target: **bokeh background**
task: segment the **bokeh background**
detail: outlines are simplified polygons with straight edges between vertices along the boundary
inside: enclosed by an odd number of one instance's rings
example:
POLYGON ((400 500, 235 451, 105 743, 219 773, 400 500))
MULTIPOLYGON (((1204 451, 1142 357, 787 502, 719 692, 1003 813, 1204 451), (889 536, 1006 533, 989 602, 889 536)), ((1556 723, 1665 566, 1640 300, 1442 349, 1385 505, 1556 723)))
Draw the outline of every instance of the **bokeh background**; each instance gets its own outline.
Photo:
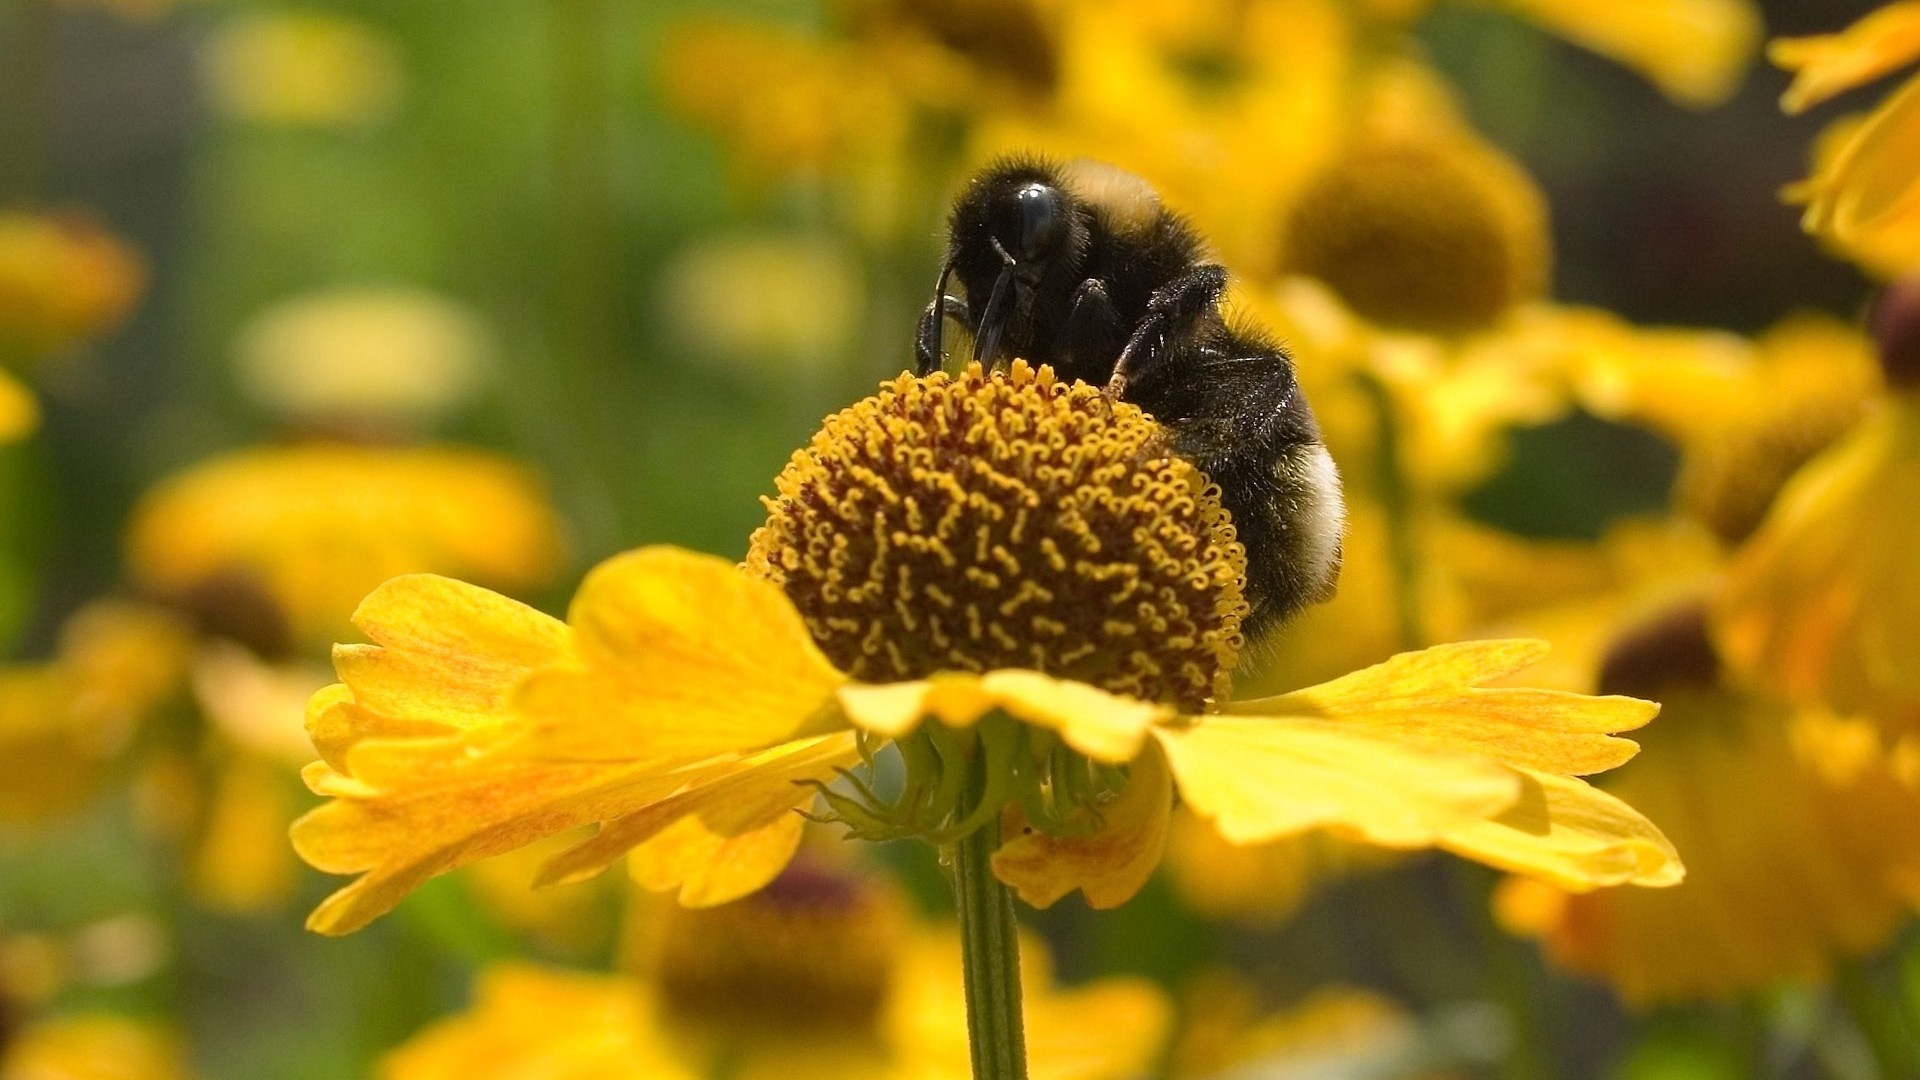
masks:
MULTIPOLYGON (((1101 157, 1144 174, 1208 233, 1239 280, 1234 304, 1290 341, 1357 495, 1345 608, 1282 639, 1254 680, 1324 679, 1407 646, 1511 625, 1565 638, 1590 690, 1598 651, 1650 583, 1723 559, 1752 523, 1695 544, 1673 529, 1764 510, 1780 478, 1752 480, 1759 509, 1731 510, 1677 481, 1713 441, 1685 422, 1734 391, 1675 388, 1698 371, 1733 386, 1766 350, 1819 354, 1804 379, 1761 384, 1753 401, 1872 394, 1871 348, 1859 329, 1876 277, 1806 234, 1781 189, 1808 174, 1811 146, 1837 112, 1782 113, 1789 77, 1760 56, 1764 38, 1836 32, 1875 7, 1866 0, 1564 2, 937 0, 525 0, 521 3, 5 0, 0 38, 0 355, 39 415, 0 450, 1 786, 0 1014, 1 1077, 357 1077, 432 1020, 465 1007, 474 973, 512 956, 614 971, 660 914, 616 879, 530 895, 525 861, 437 880, 366 934, 322 940, 299 925, 329 882, 293 861, 283 829, 301 807, 299 711, 356 596, 388 574, 423 568, 477 577, 554 612, 594 561, 646 542, 741 556, 775 474, 821 419, 902 370, 940 262, 944 208, 970 170, 1007 149, 1101 157), (1312 185, 1399 128, 1500 158, 1548 211, 1544 236, 1485 240, 1551 265, 1486 312, 1438 329, 1329 308, 1298 240, 1312 185), (33 1035, 65 1017, 138 1017, 88 1064, 19 1064, 33 1035), (51 713, 86 716, 86 739, 34 727, 51 713), (1623 526, 1661 534, 1627 554, 1623 526), (1799 315, 1800 341, 1764 337, 1799 315)), ((1182 1011, 1158 1076, 1603 1078, 1919 1075, 1920 946, 1907 923, 1918 860, 1901 850, 1897 886, 1835 877, 1849 895, 1889 891, 1889 908, 1777 965, 1665 994, 1601 964, 1557 964, 1517 929, 1552 917, 1495 911, 1496 874, 1458 863, 1301 848, 1248 868, 1192 839, 1192 887, 1173 869, 1120 911, 1091 913, 1075 897, 1032 917, 1067 983, 1118 974, 1149 976, 1182 1011)), ((909 847, 859 865, 934 918, 948 901, 931 852, 909 847)), ((1773 773, 1674 765, 1699 799, 1767 803, 1773 773)), ((1803 875, 1794 840, 1731 898, 1761 907, 1803 875)), ((1806 446, 1748 471, 1788 473, 1845 427, 1810 423, 1806 446)), ((1861 797, 1848 833, 1898 831, 1861 797)), ((1682 966, 1698 935, 1678 933, 1659 954, 1682 966)), ((1445 216, 1412 184, 1406 214, 1445 216)), ((1751 843, 1767 848, 1783 825, 1754 821, 1751 843)))

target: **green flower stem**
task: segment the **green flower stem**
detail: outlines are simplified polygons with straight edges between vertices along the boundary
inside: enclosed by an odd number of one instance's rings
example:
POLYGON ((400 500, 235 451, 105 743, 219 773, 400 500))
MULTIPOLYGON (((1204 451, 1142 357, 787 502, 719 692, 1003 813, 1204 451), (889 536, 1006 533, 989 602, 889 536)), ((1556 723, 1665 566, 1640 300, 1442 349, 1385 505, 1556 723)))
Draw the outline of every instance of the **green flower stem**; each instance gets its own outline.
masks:
POLYGON ((1359 376, 1370 397, 1376 416, 1378 490, 1385 519, 1401 648, 1410 650, 1425 647, 1425 625, 1420 613, 1418 557, 1413 530, 1410 486, 1405 472, 1400 425, 1390 389, 1376 374, 1364 373, 1359 376))
MULTIPOLYGON (((994 876, 990 861, 1000 842, 999 816, 992 813, 986 824, 961 838, 951 850, 952 873, 963 947, 963 973, 973 1080, 1027 1080, 1016 919, 1010 890, 994 876)), ((976 768, 972 781, 972 794, 978 799, 989 799, 987 769, 976 768)))

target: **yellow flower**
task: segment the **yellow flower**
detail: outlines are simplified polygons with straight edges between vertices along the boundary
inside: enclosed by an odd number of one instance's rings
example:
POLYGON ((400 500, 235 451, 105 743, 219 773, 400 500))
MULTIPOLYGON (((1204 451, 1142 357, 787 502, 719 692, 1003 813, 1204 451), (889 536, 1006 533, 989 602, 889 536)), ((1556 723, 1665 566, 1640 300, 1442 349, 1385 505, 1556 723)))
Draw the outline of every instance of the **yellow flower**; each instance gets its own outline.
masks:
POLYGON ((38 1022, 24 1030, 0 1052, 0 1080, 188 1080, 190 1075, 179 1036, 157 1022, 101 1013, 72 1015, 38 1022))
MULTIPOLYGON (((483 973, 472 1012, 432 1026, 386 1057, 379 1074, 383 1080, 544 1076, 665 1079, 725 1074, 747 1080, 822 1080, 850 1076, 926 1080, 962 1080, 971 1075, 958 953, 950 931, 914 925, 886 889, 842 872, 797 867, 755 897, 704 910, 655 914, 645 971, 638 977, 599 976, 507 964, 483 973)), ((1068 990, 1052 987, 1043 947, 1023 942, 1030 1075, 1036 1080, 1118 1080, 1143 1073, 1160 1049, 1170 1018, 1166 1000, 1152 985, 1136 979, 1108 979, 1068 990)))
POLYGON ((390 116, 399 102, 405 74, 395 46, 367 23, 347 17, 314 11, 253 12, 230 19, 211 40, 204 61, 208 89, 214 105, 233 118, 263 124, 322 127, 359 127, 377 123, 390 116))
POLYGON ((1825 977, 1835 959, 1877 951, 1906 921, 1920 897, 1920 759, 1913 744, 1886 746, 1874 724, 1817 709, 1791 708, 1722 684, 1696 602, 1635 628, 1616 646, 1602 675, 1602 688, 1660 694, 1666 704, 1661 723, 1636 760, 1608 778, 1607 789, 1656 815, 1688 854, 1689 878, 1676 889, 1570 896, 1548 884, 1514 879, 1497 894, 1497 912, 1510 929, 1540 938, 1548 956, 1564 967, 1603 979, 1634 1005, 1717 998, 1825 977))
POLYGON ((1231 842, 1258 843, 1314 829, 1391 848, 1438 847, 1582 889, 1622 883, 1672 884, 1679 860, 1651 823, 1575 778, 1626 761, 1634 747, 1610 734, 1646 723, 1657 707, 1635 700, 1479 687, 1537 661, 1544 647, 1528 642, 1476 642, 1416 652, 1293 694, 1247 701, 1219 701, 1238 656, 1243 556, 1203 475, 1167 451, 1158 427, 1137 410, 1017 362, 1009 373, 902 378, 832 419, 783 474, 744 571, 719 559, 668 548, 644 548, 604 562, 582 583, 564 623, 471 585, 419 574, 388 582, 363 602, 355 622, 374 643, 335 650, 342 683, 315 695, 308 726, 325 761, 309 767, 308 784, 331 800, 295 825, 296 849, 321 870, 362 875, 317 908, 308 925, 332 934, 362 927, 430 876, 589 822, 602 825, 595 837, 546 865, 548 881, 591 875, 633 848, 636 877, 698 906, 753 892, 791 859, 813 790, 891 742, 908 766, 908 787, 890 804, 863 786, 821 794, 859 833, 955 839, 1004 814, 1013 836, 995 858, 997 873, 1035 904, 1081 889, 1097 907, 1123 903, 1157 863, 1175 790, 1231 842), (981 763, 988 793, 967 805, 968 762, 981 763))
POLYGON ((39 213, 0 210, 0 362, 22 363, 71 348, 106 333, 129 313, 142 288, 146 271, 139 255, 89 217, 78 213, 39 213))
POLYGON ((392 288, 339 288, 309 294, 277 304, 254 318, 238 338, 235 359, 240 386, 254 400, 298 421, 427 421, 444 414, 471 398, 487 377, 494 353, 489 331, 476 314, 453 300, 424 290, 392 288))
POLYGON ((1376 849, 1347 843, 1313 831, 1258 845, 1242 846, 1228 842, 1212 825, 1182 807, 1176 810, 1170 825, 1165 858, 1172 882, 1185 906, 1210 919, 1278 924, 1293 916, 1321 884, 1346 877, 1352 871, 1390 862, 1392 857, 1376 849))
POLYGON ((4 371, 0 369, 0 446, 29 436, 38 428, 39 413, 36 401, 26 388, 4 371))
POLYGON ((560 556, 559 525, 539 482, 526 468, 487 452, 451 447, 395 448, 315 443, 244 450, 211 459, 163 481, 143 498, 128 529, 127 559, 134 581, 162 595, 189 596, 215 582, 247 584, 266 593, 301 641, 323 641, 337 635, 360 596, 391 576, 416 570, 466 574, 514 590, 540 585, 556 571, 560 556))
POLYGON ((859 263, 829 235, 749 233, 709 237, 678 255, 665 272, 660 309, 687 348, 717 358, 758 381, 779 380, 789 383, 821 374, 851 342, 862 315, 864 299, 859 263), (805 291, 786 287, 793 280, 809 282, 805 291))
POLYGON ((1265 1013, 1251 988, 1232 975, 1208 973, 1183 993, 1183 1020, 1172 1057, 1170 1075, 1180 1080, 1249 1075, 1355 1077, 1390 1077, 1399 1080, 1436 1080, 1444 1074, 1433 1069, 1415 1019, 1388 999, 1372 992, 1337 986, 1318 989, 1277 1013, 1265 1013))
MULTIPOLYGON (((1920 76, 1914 76, 1863 120, 1843 120, 1828 129, 1816 147, 1814 175, 1788 191, 1793 200, 1807 204, 1802 226, 1875 272, 1891 278, 1920 265, 1920 134, 1920 76)), ((1797 73, 1781 103, 1793 114, 1920 59, 1920 5, 1907 0, 1885 5, 1839 34, 1774 41, 1770 53, 1774 62, 1797 73)))
POLYGON ((186 630, 163 612, 133 604, 101 602, 80 610, 63 627, 59 647, 52 661, 0 667, 0 766, 12 779, 0 788, 0 820, 33 822, 69 810, 90 796, 109 762, 124 748, 147 713, 177 689, 186 671, 186 630))
POLYGON ((1673 100, 1695 108, 1722 103, 1737 90, 1760 41, 1762 26, 1759 13, 1751 0, 1493 0, 1569 40, 1626 65, 1646 76, 1673 100))
POLYGON ((1908 509, 1920 503, 1920 397, 1909 391, 1890 395, 1857 427, 1791 479, 1753 539, 1736 555, 1716 607, 1718 636, 1729 662, 1746 676, 1793 701, 1874 715, 1894 724, 1920 723, 1920 676, 1911 660, 1920 648, 1920 576, 1913 573, 1913 554, 1920 539, 1920 518, 1908 509))

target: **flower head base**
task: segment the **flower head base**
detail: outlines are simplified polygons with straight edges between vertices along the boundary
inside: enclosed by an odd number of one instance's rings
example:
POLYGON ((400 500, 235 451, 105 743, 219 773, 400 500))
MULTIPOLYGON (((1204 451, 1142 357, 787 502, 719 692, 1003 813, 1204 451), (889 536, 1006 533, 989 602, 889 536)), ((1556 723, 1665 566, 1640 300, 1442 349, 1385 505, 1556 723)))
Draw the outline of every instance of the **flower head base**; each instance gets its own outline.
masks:
POLYGON ((766 525, 752 538, 747 568, 783 586, 824 653, 841 669, 866 682, 911 680, 946 672, 1023 668, 1084 682, 1132 698, 1196 709, 1226 692, 1241 644, 1245 556, 1208 478, 1169 449, 1156 422, 1138 409, 1016 361, 1009 373, 985 373, 975 364, 959 377, 901 378, 829 420, 780 475, 766 525))
POLYGON ((1397 136, 1365 140, 1323 170, 1302 194, 1289 223, 1286 240, 1288 269, 1326 281, 1354 311, 1378 323, 1407 330, 1452 333, 1487 327, 1515 304, 1537 297, 1544 289, 1550 263, 1545 204, 1529 177, 1510 159, 1465 137, 1429 138, 1397 136))

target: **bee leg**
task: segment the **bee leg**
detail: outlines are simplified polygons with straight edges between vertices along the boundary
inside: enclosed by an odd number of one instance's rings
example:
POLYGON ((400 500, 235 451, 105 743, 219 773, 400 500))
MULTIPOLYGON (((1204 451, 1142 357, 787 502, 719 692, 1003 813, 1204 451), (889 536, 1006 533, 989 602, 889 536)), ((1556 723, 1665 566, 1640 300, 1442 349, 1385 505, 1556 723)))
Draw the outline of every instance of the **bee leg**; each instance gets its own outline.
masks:
POLYGON ((923 377, 941 368, 944 362, 941 345, 943 320, 951 319, 965 326, 968 319, 968 310, 965 302, 955 297, 943 294, 927 305, 919 321, 915 342, 916 375, 923 377))
POLYGON ((1121 320, 1111 301, 1104 281, 1090 278, 1081 282, 1074 294, 1060 339, 1060 376, 1096 384, 1103 382, 1111 373, 1109 358, 1115 356, 1120 345, 1121 320))
POLYGON ((1214 264, 1202 264, 1156 290, 1149 299, 1146 313, 1137 325, 1115 363, 1108 389, 1109 396, 1122 397, 1127 382, 1157 361, 1164 351, 1167 340, 1183 331, 1203 316, 1215 310, 1227 284, 1226 269, 1214 264))

